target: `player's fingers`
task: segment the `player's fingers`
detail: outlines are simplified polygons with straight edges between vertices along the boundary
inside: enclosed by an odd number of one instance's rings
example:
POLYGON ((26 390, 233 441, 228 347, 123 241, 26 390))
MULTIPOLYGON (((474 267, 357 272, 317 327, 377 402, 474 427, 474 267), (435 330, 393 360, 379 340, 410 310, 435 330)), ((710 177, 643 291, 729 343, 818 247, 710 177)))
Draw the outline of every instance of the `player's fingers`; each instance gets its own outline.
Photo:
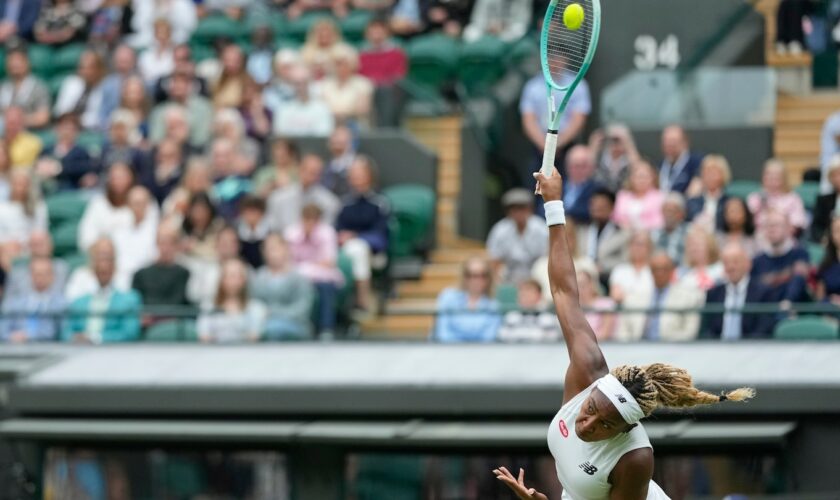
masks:
POLYGON ((523 468, 520 468, 519 470, 518 483, 524 487, 524 482, 525 472, 523 468))
POLYGON ((555 176, 560 177, 560 174, 556 167, 555 166, 552 170, 551 176, 553 177, 555 176))
POLYGON ((533 496, 536 492, 537 491, 533 488, 530 488, 527 492, 529 496, 533 496))

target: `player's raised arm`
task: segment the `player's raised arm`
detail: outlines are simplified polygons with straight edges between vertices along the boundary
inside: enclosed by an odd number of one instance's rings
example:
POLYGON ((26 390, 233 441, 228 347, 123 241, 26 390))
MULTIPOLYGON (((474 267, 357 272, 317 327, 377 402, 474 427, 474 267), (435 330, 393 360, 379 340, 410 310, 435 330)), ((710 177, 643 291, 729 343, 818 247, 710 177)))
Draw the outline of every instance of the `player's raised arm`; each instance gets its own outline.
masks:
POLYGON ((539 173, 535 174, 538 184, 538 189, 545 201, 546 220, 549 225, 549 251, 548 272, 553 300, 570 356, 570 366, 565 377, 564 402, 576 395, 596 380, 608 373, 608 368, 595 336, 580 306, 576 275, 572 255, 567 245, 564 208, 561 201, 563 188, 562 179, 555 168, 549 177, 539 173))

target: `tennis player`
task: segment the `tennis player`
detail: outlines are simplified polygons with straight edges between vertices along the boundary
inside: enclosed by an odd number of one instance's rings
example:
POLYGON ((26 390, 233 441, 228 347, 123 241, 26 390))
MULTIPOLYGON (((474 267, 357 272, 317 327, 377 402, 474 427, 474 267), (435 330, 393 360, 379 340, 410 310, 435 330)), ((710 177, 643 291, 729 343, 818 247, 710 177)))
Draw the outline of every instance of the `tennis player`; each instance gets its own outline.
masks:
MULTIPOLYGON (((642 366, 619 366, 610 371, 593 332, 580 309, 574 264, 566 240, 561 178, 556 169, 548 176, 536 172, 537 190, 544 197, 546 218, 550 233, 549 274, 553 298, 570 357, 570 364, 565 377, 563 405, 551 423, 548 432, 548 446, 554 458, 558 477, 563 487, 562 500, 664 500, 669 498, 653 480, 654 461, 652 446, 640 421, 659 408, 687 408, 727 401, 742 401, 754 396, 754 389, 741 388, 722 395, 716 395, 694 388, 690 375, 683 369, 660 363, 642 366)), ((504 467, 494 470, 496 477, 507 485, 523 500, 547 500, 546 496, 525 485, 523 469, 516 477, 504 467)))

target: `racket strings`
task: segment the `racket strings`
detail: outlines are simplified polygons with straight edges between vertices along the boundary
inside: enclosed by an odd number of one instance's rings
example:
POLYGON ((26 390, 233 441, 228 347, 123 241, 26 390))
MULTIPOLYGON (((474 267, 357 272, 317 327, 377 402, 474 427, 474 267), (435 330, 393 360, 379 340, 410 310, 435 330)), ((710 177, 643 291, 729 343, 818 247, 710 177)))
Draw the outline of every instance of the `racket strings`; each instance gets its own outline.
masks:
POLYGON ((543 42, 549 74, 555 86, 560 86, 566 77, 579 73, 583 68, 592 38, 594 14, 592 0, 564 0, 557 5, 550 18, 543 42), (584 9, 584 20, 580 27, 574 31, 567 28, 563 20, 564 11, 571 3, 578 3, 584 9))

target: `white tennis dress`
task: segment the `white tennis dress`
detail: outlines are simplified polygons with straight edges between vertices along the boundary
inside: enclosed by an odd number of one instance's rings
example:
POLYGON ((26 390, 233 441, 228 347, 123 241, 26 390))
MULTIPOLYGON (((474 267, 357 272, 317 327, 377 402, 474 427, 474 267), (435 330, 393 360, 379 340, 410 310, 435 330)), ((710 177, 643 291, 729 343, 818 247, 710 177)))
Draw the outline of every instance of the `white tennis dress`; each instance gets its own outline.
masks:
MULTIPOLYGON (((576 435, 575 422, 583 403, 595 387, 597 382, 591 385, 562 406, 550 425, 547 438, 549 448, 555 460, 556 471, 564 490, 562 500, 608 500, 611 488, 609 481, 609 475, 622 456, 631 451, 641 448, 652 447, 643 426, 639 424, 628 433, 623 433, 611 439, 597 442, 584 442, 576 435)), ((660 487, 651 480, 646 500, 670 500, 660 487)))

